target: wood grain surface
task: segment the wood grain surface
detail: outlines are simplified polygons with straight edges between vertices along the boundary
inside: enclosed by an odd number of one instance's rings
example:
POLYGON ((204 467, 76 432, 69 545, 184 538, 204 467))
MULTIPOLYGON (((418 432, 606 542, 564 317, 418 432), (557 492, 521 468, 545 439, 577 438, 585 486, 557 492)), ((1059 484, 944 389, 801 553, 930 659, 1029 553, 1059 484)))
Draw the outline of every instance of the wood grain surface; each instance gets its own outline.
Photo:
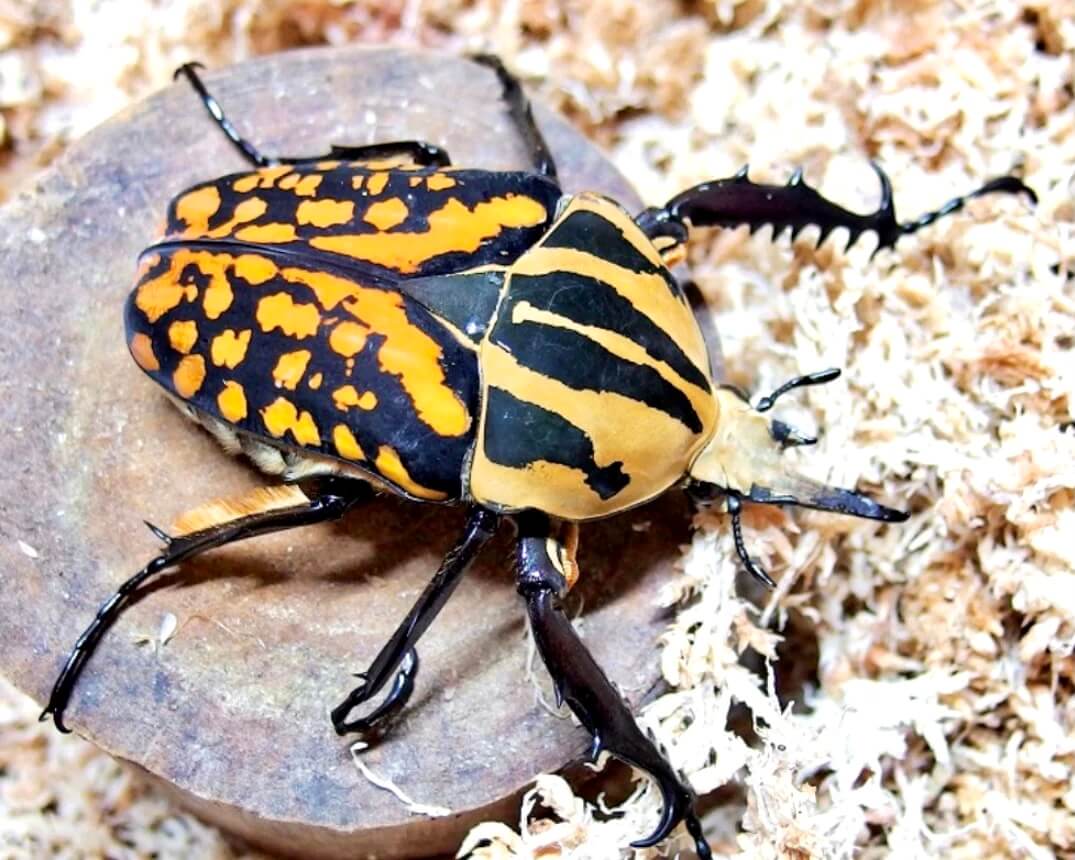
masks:
MULTIPOLYGON (((66 719, 79 733, 154 777, 202 817, 277 853, 313 858, 422 856, 454 849, 467 827, 491 815, 514 815, 512 800, 537 772, 559 769, 580 755, 588 739, 579 727, 542 709, 527 673, 524 616, 509 573, 507 533, 490 547, 421 644, 423 662, 412 703, 363 760, 421 802, 451 807, 452 817, 420 817, 362 776, 327 718, 417 596, 463 523, 460 510, 383 499, 337 523, 271 536, 213 552, 161 578, 107 633, 77 687, 66 719), (153 643, 168 612, 178 620, 175 635, 163 645, 153 643)), ((4 469, 0 474, 0 667, 22 689, 43 702, 67 651, 102 599, 157 551, 142 518, 161 523, 206 500, 267 482, 244 461, 228 458, 206 434, 184 420, 129 359, 123 339, 122 305, 134 277, 135 255, 153 238, 169 198, 190 184, 245 167, 185 84, 177 84, 126 111, 70 148, 32 187, 0 212, 0 282, 5 310, 0 336, 4 469)), ((491 72, 456 57, 350 47, 278 54, 205 77, 236 125, 265 151, 296 155, 324 152, 329 146, 419 137, 447 147, 457 165, 515 169, 527 163, 491 72)), ((688 533, 687 507, 677 496, 582 531, 583 582, 571 602, 586 640, 616 683, 636 705, 657 685, 656 638, 664 624, 654 599, 688 533)), ((566 190, 595 189, 637 207, 629 185, 580 134, 539 106, 536 114, 557 158, 566 190)))

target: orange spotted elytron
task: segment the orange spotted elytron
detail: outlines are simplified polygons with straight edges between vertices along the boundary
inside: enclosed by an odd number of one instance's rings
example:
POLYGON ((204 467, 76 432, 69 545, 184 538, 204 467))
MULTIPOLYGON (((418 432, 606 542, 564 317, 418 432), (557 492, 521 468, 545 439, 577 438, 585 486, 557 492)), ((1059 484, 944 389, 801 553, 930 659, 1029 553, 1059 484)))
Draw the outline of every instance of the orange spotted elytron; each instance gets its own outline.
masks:
POLYGON ((743 546, 739 515, 745 503, 797 505, 890 522, 906 516, 853 491, 825 486, 791 473, 780 460, 782 449, 815 441, 765 414, 787 390, 833 380, 836 369, 797 377, 753 405, 742 392, 714 381, 707 340, 692 310, 692 285, 679 283, 668 268, 682 256, 690 226, 820 227, 820 241, 842 226, 853 242, 869 230, 883 248, 988 192, 1034 194, 1015 177, 1001 177, 908 224, 896 221, 889 180, 878 167, 883 200, 875 213, 857 215, 823 198, 796 174, 786 186, 759 185, 740 174, 698 185, 634 217, 612 200, 593 194, 566 195, 520 86, 495 57, 474 58, 499 76, 507 107, 534 160, 530 171, 498 172, 453 167, 439 146, 414 141, 345 148, 317 158, 269 158, 240 136, 189 64, 180 69, 225 135, 254 167, 183 191, 170 205, 163 236, 144 252, 126 311, 127 341, 134 360, 191 417, 208 429, 230 453, 242 452, 282 483, 239 498, 213 502, 183 516, 170 535, 153 527, 165 547, 106 602, 70 652, 43 713, 60 727, 77 677, 102 634, 143 582, 190 557, 232 541, 342 516, 378 488, 418 501, 468 505, 465 531, 420 598, 353 690, 331 714, 337 733, 366 732, 407 703, 419 664, 415 645, 503 518, 517 527, 516 577, 539 651, 562 698, 593 737, 592 754, 605 750, 650 774, 664 798, 660 821, 638 847, 656 845, 684 822, 702 858, 710 856, 689 788, 636 723, 627 705, 577 636, 560 603, 580 574, 575 560, 579 522, 616 514, 678 487, 699 503, 726 502, 738 554, 747 571, 772 584, 743 546), (387 695, 361 717, 350 715, 387 688, 387 695))

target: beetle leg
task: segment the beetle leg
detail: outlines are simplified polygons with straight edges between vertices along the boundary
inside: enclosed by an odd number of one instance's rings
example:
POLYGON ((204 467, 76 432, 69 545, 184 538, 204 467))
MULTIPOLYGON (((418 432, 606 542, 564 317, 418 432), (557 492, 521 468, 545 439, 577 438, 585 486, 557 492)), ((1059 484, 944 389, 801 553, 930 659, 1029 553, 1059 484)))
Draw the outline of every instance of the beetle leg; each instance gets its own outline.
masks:
POLYGON ((815 225, 820 228, 819 246, 835 228, 844 227, 849 231, 848 248, 865 232, 875 232, 879 241, 874 253, 882 248, 893 247, 901 236, 909 235, 960 209, 971 199, 991 193, 1025 194, 1033 204, 1037 202, 1036 194, 1020 180, 1012 176, 996 177, 970 193, 951 200, 938 209, 907 223, 897 222, 890 180, 880 166, 870 162, 881 183, 881 203, 876 211, 866 215, 854 213, 828 200, 804 182, 801 170, 796 170, 786 186, 758 184, 749 180, 746 166, 734 176, 699 184, 675 196, 662 207, 646 209, 635 220, 651 238, 666 237, 666 241, 681 236, 685 225, 730 227, 746 224, 752 232, 767 224, 773 225, 775 235, 789 228, 793 238, 805 227, 815 225))
POLYGON ((246 515, 187 534, 171 537, 151 525, 154 535, 167 537, 164 551, 121 585, 99 608, 93 620, 77 640, 52 688, 48 702, 40 716, 42 722, 51 716, 58 730, 64 733, 69 731, 63 721, 63 712, 82 669, 104 633, 126 607, 133 595, 147 580, 184 561, 210 549, 255 536, 339 518, 356 504, 372 496, 372 489, 365 482, 332 480, 325 483, 323 491, 305 503, 246 515))
POLYGON ((332 146, 329 153, 319 156, 298 157, 268 156, 262 153, 249 141, 240 135, 234 126, 224 113, 219 103, 208 90, 195 70, 204 67, 199 62, 185 63, 176 70, 174 77, 184 76, 197 93, 214 122, 245 159, 256 167, 265 167, 277 164, 297 165, 325 160, 361 161, 368 160, 380 160, 398 157, 411 163, 423 166, 450 166, 450 156, 443 148, 423 141, 405 141, 382 143, 359 146, 332 146))
POLYGON ((385 716, 403 706, 411 694, 418 663, 415 645, 451 596, 471 563, 485 544, 494 536, 499 522, 499 515, 476 506, 470 512, 462 537, 446 556, 440 567, 413 607, 374 660, 369 669, 360 675, 364 682, 349 694, 332 712, 332 722, 338 734, 368 731, 385 716), (368 701, 379 693, 394 675, 395 683, 383 702, 368 715, 348 721, 347 717, 354 708, 368 701))
POLYGON ((776 584, 772 578, 750 556, 746 549, 741 526, 742 503, 739 495, 730 493, 727 497, 727 509, 732 521, 733 538, 737 554, 748 573, 768 588, 774 588, 776 584))
POLYGON ((595 758, 602 749, 644 771, 655 781, 662 797, 663 807, 660 821, 650 835, 631 844, 637 848, 650 847, 666 839, 680 822, 685 822, 700 858, 707 860, 712 856, 695 811, 693 792, 679 777, 651 739, 645 735, 635 720, 627 704, 582 642, 562 608, 561 601, 568 585, 548 550, 553 533, 545 515, 528 514, 518 517, 519 533, 517 549, 517 588, 526 601, 529 620, 538 650, 554 682, 558 701, 565 701, 593 738, 591 753, 595 758))
POLYGON ((492 69, 496 74, 503 89, 503 97, 508 106, 512 119, 529 151, 536 172, 555 181, 558 177, 555 162, 544 138, 534 119, 531 106, 517 78, 507 70, 498 56, 491 54, 479 54, 470 56, 474 62, 492 69))

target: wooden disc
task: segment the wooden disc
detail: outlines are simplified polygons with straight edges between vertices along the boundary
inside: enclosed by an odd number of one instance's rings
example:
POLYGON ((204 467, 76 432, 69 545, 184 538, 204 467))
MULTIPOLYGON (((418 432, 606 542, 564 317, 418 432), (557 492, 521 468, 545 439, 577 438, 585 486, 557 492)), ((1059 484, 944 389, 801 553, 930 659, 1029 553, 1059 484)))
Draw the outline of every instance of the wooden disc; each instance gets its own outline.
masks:
MULTIPOLYGON (((360 773, 328 718, 414 601, 463 524, 460 510, 384 499, 356 511, 341 522, 254 540, 210 553, 153 583, 106 635, 78 682, 66 719, 79 733, 153 776, 202 817, 276 852, 312 858, 421 856, 454 849, 468 827, 487 816, 516 814, 511 801, 536 773, 559 769, 582 753, 588 738, 570 719, 553 717, 540 705, 528 674, 524 616, 509 570, 509 535, 503 535, 483 556, 421 643, 417 693, 385 737, 362 761, 422 803, 451 807, 453 816, 419 817, 360 773), (175 633, 162 645, 158 634, 172 615, 175 633)), ((67 652, 102 600, 158 550, 141 518, 162 524, 204 501, 269 482, 244 461, 228 458, 206 434, 185 420, 130 360, 124 343, 122 311, 138 252, 154 238, 169 199, 188 185, 244 168, 244 163, 210 121, 189 86, 181 82, 123 113, 76 144, 0 215, 0 282, 6 314, 0 337, 4 462, 0 486, 7 509, 0 551, 0 664, 20 688, 43 702, 67 652)), ((278 54, 204 77, 236 125, 267 153, 317 154, 330 145, 418 138, 446 146, 458 166, 525 168, 526 153, 508 118, 494 74, 460 58, 354 47, 278 54)), ((583 530, 582 583, 569 605, 585 607, 579 626, 599 661, 636 705, 657 684, 656 638, 664 623, 654 599, 688 533, 686 505, 676 497, 583 530)), ((628 184, 577 131, 539 106, 537 117, 551 142, 566 190, 600 190, 633 208, 639 205, 628 184)), ((539 661, 534 676, 548 684, 539 661)))

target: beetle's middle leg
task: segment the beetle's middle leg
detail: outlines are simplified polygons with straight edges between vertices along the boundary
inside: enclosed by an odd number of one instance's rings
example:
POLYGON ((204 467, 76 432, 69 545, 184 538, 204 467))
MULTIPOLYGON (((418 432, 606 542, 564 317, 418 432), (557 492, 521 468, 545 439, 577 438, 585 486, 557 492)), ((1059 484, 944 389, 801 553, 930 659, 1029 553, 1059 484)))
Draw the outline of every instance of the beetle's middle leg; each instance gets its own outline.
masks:
POLYGON ((555 538, 547 516, 530 512, 518 517, 517 588, 526 601, 530 624, 538 650, 554 682, 558 702, 565 701, 593 738, 591 754, 595 760, 602 749, 648 773, 660 790, 663 801, 662 817, 651 835, 632 844, 639 848, 652 846, 666 839, 680 822, 684 822, 694 840, 698 857, 709 860, 711 853, 694 810, 694 796, 653 742, 639 727, 627 704, 582 642, 562 608, 561 602, 568 585, 564 561, 571 553, 555 538))
POLYGON ((317 156, 302 156, 298 157, 266 155, 240 134, 224 113, 219 103, 201 80, 196 70, 202 66, 198 63, 186 63, 176 70, 175 77, 184 76, 197 93, 214 122, 245 159, 256 167, 265 167, 278 164, 298 165, 326 160, 362 161, 400 158, 407 162, 423 166, 450 166, 449 154, 443 148, 423 141, 400 141, 357 146, 332 146, 328 154, 317 156))
POLYGON ((349 694, 332 712, 332 722, 338 734, 368 731, 390 713, 404 706, 411 694, 418 663, 415 645, 453 593, 474 558, 495 533, 499 522, 499 515, 476 506, 470 512, 462 537, 449 552, 431 581, 366 672, 360 674, 364 682, 349 694), (394 675, 395 681, 385 700, 366 716, 349 720, 348 716, 354 708, 369 701, 381 691, 394 675))

